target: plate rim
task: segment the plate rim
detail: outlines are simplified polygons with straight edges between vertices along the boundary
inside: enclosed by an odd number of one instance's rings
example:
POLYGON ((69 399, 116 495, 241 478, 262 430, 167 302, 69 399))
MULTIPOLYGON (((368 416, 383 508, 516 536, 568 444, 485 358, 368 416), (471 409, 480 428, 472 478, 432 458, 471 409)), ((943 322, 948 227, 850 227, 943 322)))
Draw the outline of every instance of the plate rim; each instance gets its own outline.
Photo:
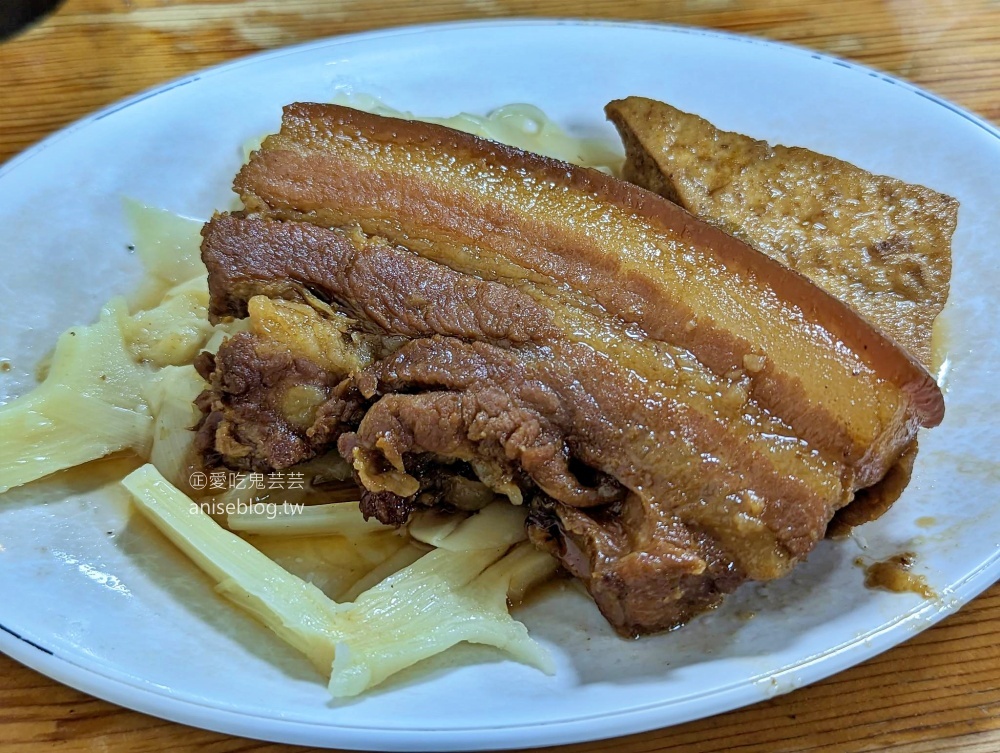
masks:
MULTIPOLYGON (((0 623, 0 651, 58 682, 129 709, 216 732, 270 741, 367 750, 495 750, 515 746, 532 747, 606 739, 670 726, 734 710, 762 699, 755 677, 695 698, 715 698, 708 710, 685 713, 666 722, 661 712, 679 703, 668 699, 636 708, 573 719, 453 729, 384 729, 286 719, 243 712, 173 696, 169 688, 142 684, 124 674, 104 672, 58 655, 0 623)), ((38 141, 0 165, 0 179, 60 141, 98 121, 145 100, 223 72, 316 49, 372 40, 466 29, 575 26, 643 30, 699 36, 759 46, 808 57, 873 77, 930 101, 1000 139, 1000 129, 973 112, 942 97, 877 69, 795 44, 702 27, 647 21, 560 17, 513 17, 403 25, 330 36, 239 57, 159 84, 86 115, 38 141)), ((883 625, 796 663, 760 675, 771 679, 795 672, 797 681, 775 691, 779 695, 826 678, 891 649, 957 611, 1000 579, 1000 550, 944 591, 941 599, 923 603, 883 625)))

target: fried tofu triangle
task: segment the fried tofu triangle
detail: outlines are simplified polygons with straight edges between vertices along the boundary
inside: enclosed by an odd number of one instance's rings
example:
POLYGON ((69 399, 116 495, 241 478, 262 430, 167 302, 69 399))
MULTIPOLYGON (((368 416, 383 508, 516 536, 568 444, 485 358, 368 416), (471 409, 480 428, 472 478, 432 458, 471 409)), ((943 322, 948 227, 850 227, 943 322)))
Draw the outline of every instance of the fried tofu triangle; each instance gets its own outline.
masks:
POLYGON ((620 133, 626 149, 625 179, 663 196, 800 273, 846 303, 926 364, 930 364, 932 325, 947 300, 951 270, 951 237, 957 224, 957 200, 924 187, 873 174, 844 161, 798 147, 775 146, 738 133, 723 131, 704 119, 642 96, 609 102, 605 111, 620 133))
MULTIPOLYGON (((302 288, 361 319, 366 332, 409 340, 354 379, 366 413, 337 442, 364 478, 391 466, 402 472, 431 463, 447 474, 457 460, 474 469, 482 483, 530 506, 529 529, 535 544, 548 548, 584 583, 615 628, 632 635, 667 629, 714 605, 745 578, 767 579, 783 575, 820 540, 834 511, 885 474, 922 426, 934 426, 943 419, 943 398, 933 379, 913 357, 839 301, 794 271, 655 194, 612 177, 486 141, 445 127, 376 116, 336 105, 296 104, 286 107, 280 133, 268 137, 234 181, 246 209, 239 217, 218 216, 206 230, 203 254, 214 277, 212 305, 270 291, 302 288), (456 337, 448 316, 372 316, 409 289, 421 312, 447 308, 460 290, 478 291, 484 280, 527 298, 515 310, 544 306, 537 334, 520 341, 477 334, 484 323, 505 319, 493 306, 456 337), (247 289, 226 298, 220 293, 233 281, 247 289), (287 258, 264 269, 252 259, 287 258), (274 283, 275 274, 293 279, 292 287, 274 283), (576 501, 567 488, 587 491, 576 501)), ((481 308, 472 294, 461 297, 462 312, 481 308)))

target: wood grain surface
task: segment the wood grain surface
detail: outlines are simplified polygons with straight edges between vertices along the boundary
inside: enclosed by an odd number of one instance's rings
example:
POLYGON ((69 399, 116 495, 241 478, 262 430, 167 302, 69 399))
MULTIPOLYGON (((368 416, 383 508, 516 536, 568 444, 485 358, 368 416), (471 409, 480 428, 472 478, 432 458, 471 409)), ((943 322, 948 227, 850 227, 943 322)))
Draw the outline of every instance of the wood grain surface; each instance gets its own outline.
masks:
MULTIPOLYGON (((800 44, 866 63, 909 79, 997 122, 1000 116, 1000 0, 593 0, 219 0, 67 0, 53 15, 0 44, 0 162, 94 109, 174 77, 245 54, 329 35, 401 24, 500 16, 574 16, 643 19, 724 29, 800 44)), ((1000 585, 996 585, 956 615, 888 653, 816 685, 715 718, 616 740, 554 749, 562 751, 670 751, 688 753, 858 752, 862 751, 999 753, 1000 741, 1000 585)), ((60 685, 0 655, 0 752, 205 750, 210 751, 288 751, 305 749, 259 743, 189 728, 125 710, 60 685)))

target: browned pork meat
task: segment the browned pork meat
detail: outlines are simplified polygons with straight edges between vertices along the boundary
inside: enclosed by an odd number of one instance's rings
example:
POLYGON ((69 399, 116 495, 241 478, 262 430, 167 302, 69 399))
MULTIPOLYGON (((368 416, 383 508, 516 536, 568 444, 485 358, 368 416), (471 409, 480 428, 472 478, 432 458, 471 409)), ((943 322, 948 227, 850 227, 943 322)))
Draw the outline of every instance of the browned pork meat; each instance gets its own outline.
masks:
POLYGON ((248 300, 255 295, 297 298, 306 292, 340 305, 350 314, 384 332, 409 337, 438 333, 468 338, 519 343, 540 340, 554 332, 551 313, 528 296, 506 286, 464 275, 379 239, 366 237, 358 231, 329 230, 305 223, 283 223, 221 214, 205 226, 203 256, 208 266, 211 298, 210 316, 214 322, 225 316, 246 317, 248 300))
MULTIPOLYGON (((294 436, 313 453, 337 446, 366 490, 366 511, 396 524, 416 505, 440 503, 449 478, 477 483, 530 508, 530 535, 584 581, 610 623, 627 635, 677 626, 718 601, 745 579, 779 578, 812 549, 837 509, 885 474, 921 425, 937 424, 943 409, 938 388, 919 364, 843 305, 794 273, 653 194, 604 176, 433 126, 382 118, 335 106, 295 105, 287 108, 281 134, 269 137, 236 179, 247 213, 215 217, 203 232, 214 316, 249 314, 253 336, 329 373, 316 384, 313 420, 294 436), (333 424, 316 424, 330 400, 350 403, 333 424)), ((221 350, 206 405, 239 406, 242 399, 219 392, 232 382, 221 350)), ((205 418, 217 442, 207 451, 229 461, 219 419, 205 418)), ((270 407, 279 427, 289 421, 251 389, 246 399, 270 407)), ((270 447, 248 426, 249 447, 270 447)))
POLYGON ((535 499, 529 520, 529 534, 536 545, 553 553, 573 575, 581 579, 608 621, 626 634, 639 634, 682 624, 699 613, 716 605, 747 578, 729 554, 712 536, 680 521, 672 512, 670 504, 660 504, 648 498, 630 494, 624 502, 591 511, 578 510, 543 498, 535 499), (664 609, 664 601, 669 601, 669 610, 664 609))
POLYGON ((361 398, 342 378, 305 358, 297 357, 287 349, 245 331, 224 342, 216 356, 204 352, 196 362, 196 368, 211 386, 197 399, 204 416, 198 427, 196 444, 210 466, 222 463, 231 468, 257 472, 282 470, 314 457, 337 439, 344 429, 360 421, 361 398))

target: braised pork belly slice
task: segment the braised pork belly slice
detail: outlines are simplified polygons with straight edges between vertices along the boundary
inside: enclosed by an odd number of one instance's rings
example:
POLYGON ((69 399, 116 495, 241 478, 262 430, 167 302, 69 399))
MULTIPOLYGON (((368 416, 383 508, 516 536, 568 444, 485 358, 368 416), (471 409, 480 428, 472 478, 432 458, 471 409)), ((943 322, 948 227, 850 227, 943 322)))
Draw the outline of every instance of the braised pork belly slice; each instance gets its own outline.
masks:
MULTIPOLYGON (((246 295, 274 289, 269 275, 260 275, 259 255, 275 260, 294 255, 297 264, 315 266, 309 259, 327 257, 333 244, 346 240, 372 256, 364 266, 373 275, 363 287, 334 286, 343 269, 323 279, 295 276, 296 283, 329 293, 349 312, 378 312, 378 324, 368 319, 367 328, 380 327, 388 342, 398 344, 401 334, 420 336, 366 369, 353 371, 353 381, 368 400, 386 392, 473 391, 478 395, 495 392, 515 398, 516 408, 546 414, 544 435, 558 439, 559 450, 545 466, 558 478, 566 479, 569 456, 616 478, 648 465, 649 477, 669 468, 672 476, 708 474, 722 459, 750 452, 784 465, 783 469, 813 485, 823 485, 828 472, 815 450, 803 446, 785 425, 769 416, 747 398, 747 377, 740 373, 720 380, 691 357, 616 330, 612 323, 604 322, 606 333, 586 311, 548 301, 545 309, 524 292, 474 278, 404 251, 363 239, 359 234, 257 218, 218 217, 206 227, 203 255, 212 277, 213 295, 231 298, 229 281, 237 281, 246 295), (435 317, 419 317, 402 307, 394 318, 385 315, 384 304, 417 291, 435 317), (536 312, 535 344, 490 338, 497 332, 512 333, 526 310, 536 312), (622 447, 637 448, 644 458, 619 459, 622 447), (497 310, 498 287, 507 292, 508 304, 497 310), (391 264, 392 257, 411 266, 403 274, 391 264), (461 339, 453 337, 458 319, 466 322, 461 339), (483 288, 478 296, 458 296, 456 291, 483 288), (432 287, 424 284, 423 276, 447 283, 432 287), (539 375, 513 388, 515 381, 535 372, 539 375), (706 440, 691 441, 695 431, 705 432, 706 440), (489 321, 489 332, 469 323, 489 321), (716 455, 705 457, 705 444, 711 445, 716 455), (574 445, 572 452, 564 446, 568 438, 574 445)), ((545 480, 546 472, 539 465, 534 482, 559 500, 582 507, 606 501, 568 485, 562 493, 545 480)), ((250 298, 252 329, 262 330, 259 298, 250 298)), ((276 339, 288 345, 305 326, 301 324, 276 339)), ((505 482, 497 488, 520 504, 516 489, 505 482)), ((833 498, 844 494, 838 474, 833 498)), ((448 455, 440 446, 419 451, 448 455)), ((274 335, 274 323, 262 327, 274 335)), ((374 431, 372 445, 383 435, 374 431)), ((651 483, 635 477, 634 484, 651 483)))
MULTIPOLYGON (((323 366, 339 379, 330 398, 357 395, 361 405, 312 451, 338 447, 385 514, 396 522, 419 501, 430 502, 449 476, 484 485, 515 503, 530 505, 532 540, 556 554, 586 584, 610 622, 626 635, 672 628, 714 604, 746 578, 765 580, 782 576, 820 540, 832 516, 858 489, 879 480, 920 426, 939 422, 943 408, 937 387, 920 365, 840 303, 797 275, 649 192, 597 174, 450 131, 329 106, 295 105, 287 108, 281 135, 269 137, 236 179, 247 212, 216 217, 205 229, 203 247, 215 316, 251 314, 260 300, 311 308, 317 321, 360 352, 353 367, 323 366)), ((254 323, 255 337, 286 343, 295 357, 309 351, 287 327, 283 336, 254 323)))
POLYGON ((269 137, 237 176, 235 186, 248 210, 329 226, 353 225, 457 269, 515 284, 524 281, 570 290, 653 338, 686 349, 718 376, 739 368, 752 371, 751 392, 763 408, 789 421, 799 437, 853 465, 862 487, 875 481, 899 452, 896 438, 940 421, 944 405, 935 382, 915 360, 841 303, 789 269, 651 193, 598 172, 567 165, 438 126, 375 116, 339 106, 300 104, 287 106, 280 134, 269 137))

